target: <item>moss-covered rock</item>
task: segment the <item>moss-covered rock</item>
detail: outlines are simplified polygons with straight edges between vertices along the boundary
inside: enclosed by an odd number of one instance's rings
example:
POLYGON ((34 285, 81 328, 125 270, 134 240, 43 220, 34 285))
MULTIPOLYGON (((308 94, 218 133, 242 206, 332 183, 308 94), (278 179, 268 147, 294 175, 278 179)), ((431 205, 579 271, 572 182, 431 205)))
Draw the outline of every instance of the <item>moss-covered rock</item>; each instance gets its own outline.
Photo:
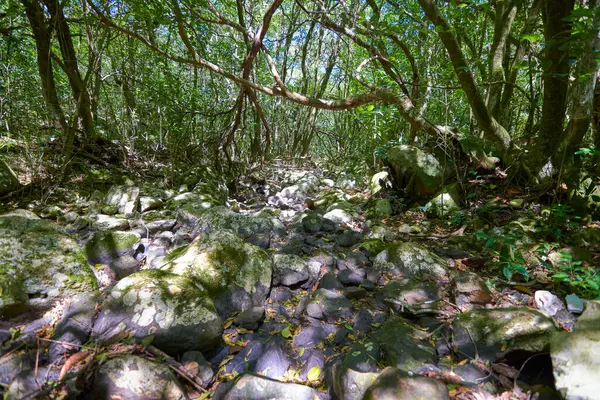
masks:
POLYGON ((131 181, 130 184, 120 185, 115 185, 110 188, 106 196, 105 201, 106 204, 118 207, 119 213, 126 214, 133 214, 137 209, 140 191, 138 187, 134 186, 131 181))
POLYGON ((404 187, 413 182, 414 187, 406 187, 410 197, 421 198, 433 195, 439 188, 443 180, 443 175, 441 167, 438 161, 433 155, 429 154, 414 146, 406 145, 393 146, 388 151, 388 159, 393 171, 395 177, 394 182, 404 187))
POLYGON ((192 279, 200 284, 208 291, 215 302, 217 309, 222 316, 228 316, 251 307, 262 305, 270 289, 272 276, 272 261, 268 254, 258 247, 246 243, 232 231, 224 230, 217 230, 200 235, 188 246, 174 251, 167 259, 163 269, 192 279))
POLYGON ((188 399, 185 391, 168 365, 146 359, 137 355, 125 354, 109 359, 100 365, 93 379, 91 390, 84 396, 92 400, 117 399, 147 399, 180 400, 188 399))
POLYGON ((370 178, 369 183, 369 188, 371 196, 373 196, 378 193, 384 188, 391 188, 392 186, 389 176, 389 173, 386 171, 382 171, 375 174, 370 178))
POLYGON ((124 254, 133 251, 133 246, 140 241, 140 235, 134 232, 129 232, 117 231, 111 232, 108 231, 104 232, 95 232, 85 245, 85 250, 88 261, 92 264, 100 263, 107 264, 124 254))
POLYGON ((457 211, 460 211, 461 198, 458 185, 459 184, 455 183, 454 184, 446 186, 431 199, 425 206, 425 207, 429 212, 438 217, 446 217, 457 211))
POLYGON ((206 351, 211 349, 219 342, 222 331, 222 321, 218 315, 208 292, 187 278, 160 270, 146 270, 137 272, 119 281, 110 291, 101 305, 101 309, 93 328, 93 335, 97 341, 104 342, 117 338, 132 337, 140 339, 150 335, 154 336, 153 344, 167 352, 174 354, 190 350, 206 351))
POLYGON ((555 324, 549 316, 539 311, 523 307, 500 309, 478 309, 458 315, 453 324, 453 343, 459 358, 469 357, 473 358, 478 357, 485 361, 494 362, 500 357, 512 351, 519 350, 531 352, 542 352, 548 350, 552 334, 557 331, 555 324))
POLYGON ((443 259, 424 247, 415 243, 393 243, 386 249, 378 254, 374 262, 374 267, 383 272, 389 272, 395 275, 403 274, 405 276, 410 277, 415 276, 438 279, 447 277, 447 262, 443 259))
POLYGON ((23 209, 0 216, 0 317, 10 318, 30 309, 49 307, 57 300, 84 292, 97 290, 96 279, 81 250, 75 241, 61 230, 59 226, 53 223, 39 219, 35 214, 23 209))
POLYGON ((397 399, 410 400, 422 400, 426 399, 437 400, 450 400, 449 392, 445 383, 439 380, 423 376, 410 376, 404 371, 394 368, 386 368, 379 376, 368 390, 363 398, 365 400, 393 400, 397 399))
POLYGON ((382 219, 388 217, 393 214, 393 210, 392 205, 389 199, 383 198, 378 198, 370 202, 365 212, 366 216, 370 218, 382 219))

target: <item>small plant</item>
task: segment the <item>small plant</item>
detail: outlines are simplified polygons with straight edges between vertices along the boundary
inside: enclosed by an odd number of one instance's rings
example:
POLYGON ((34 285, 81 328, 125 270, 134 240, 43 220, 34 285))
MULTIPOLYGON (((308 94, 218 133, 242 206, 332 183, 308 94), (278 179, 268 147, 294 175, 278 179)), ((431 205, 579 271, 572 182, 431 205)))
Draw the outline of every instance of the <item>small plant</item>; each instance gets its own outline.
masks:
POLYGON ((573 256, 567 252, 559 251, 560 258, 555 268, 555 272, 552 276, 553 280, 560 283, 565 283, 570 285, 577 290, 585 297, 600 298, 600 275, 598 269, 590 266, 583 265, 582 261, 573 261, 573 256))
POLYGON ((525 280, 529 280, 529 272, 526 266, 526 262, 521 252, 515 243, 519 237, 509 234, 499 237, 491 235, 483 231, 477 231, 474 235, 481 240, 485 240, 485 248, 494 257, 493 265, 499 268, 502 272, 506 279, 511 280, 516 273, 520 274, 525 280))

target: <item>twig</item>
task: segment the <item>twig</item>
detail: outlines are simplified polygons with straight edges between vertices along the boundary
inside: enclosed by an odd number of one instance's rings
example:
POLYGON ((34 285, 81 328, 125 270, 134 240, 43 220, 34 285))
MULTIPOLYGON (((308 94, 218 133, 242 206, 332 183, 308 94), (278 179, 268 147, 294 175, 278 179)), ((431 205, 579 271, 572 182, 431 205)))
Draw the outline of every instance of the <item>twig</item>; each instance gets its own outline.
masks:
POLYGON ((97 350, 93 347, 82 345, 66 342, 49 339, 43 338, 39 338, 39 340, 45 341, 53 343, 60 344, 66 346, 78 347, 79 348, 93 350, 97 350))
POLYGON ((194 388, 203 393, 208 391, 202 387, 201 384, 196 381, 197 377, 194 376, 187 371, 185 369, 182 365, 170 356, 154 346, 150 345, 145 349, 155 356, 163 358, 169 367, 171 368, 190 383, 194 388))

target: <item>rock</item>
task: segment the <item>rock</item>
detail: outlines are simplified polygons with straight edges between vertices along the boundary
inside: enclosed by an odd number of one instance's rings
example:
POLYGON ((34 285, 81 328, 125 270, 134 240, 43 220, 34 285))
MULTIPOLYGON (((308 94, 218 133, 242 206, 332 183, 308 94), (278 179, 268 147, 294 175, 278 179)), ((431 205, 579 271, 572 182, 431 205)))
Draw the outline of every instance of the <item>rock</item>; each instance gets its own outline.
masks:
POLYGON ((40 214, 43 218, 47 218, 56 219, 62 215, 63 211, 60 207, 56 205, 46 207, 40 214))
POLYGON ((441 381, 423 376, 408 376, 404 371, 394 368, 387 367, 379 376, 368 390, 363 398, 365 400, 393 400, 397 399, 408 400, 420 400, 424 399, 435 400, 449 400, 450 398, 448 389, 445 383, 441 381))
POLYGON ((99 231, 119 231, 128 230, 130 227, 129 221, 127 219, 110 216, 111 215, 98 214, 92 222, 92 229, 99 231))
POLYGON ((424 152, 415 146, 405 145, 393 146, 388 151, 388 160, 391 166, 394 177, 394 182, 401 187, 405 187, 411 180, 414 176, 414 188, 407 188, 409 193, 413 196, 421 198, 433 195, 439 188, 442 183, 443 177, 442 169, 437 159, 432 155, 424 152))
POLYGON ((257 306, 263 305, 271 286, 272 274, 272 261, 268 254, 258 247, 246 243, 231 231, 212 231, 199 236, 189 245, 177 249, 167 256, 165 264, 161 268, 170 272, 181 275, 193 280, 207 290, 213 300, 219 313, 223 318, 227 318, 238 312, 257 306))
POLYGON ((197 351, 189 351, 184 353, 181 359, 181 363, 185 371, 196 377, 200 379, 204 388, 208 387, 212 381, 214 377, 214 372, 210 366, 201 352, 197 351))
POLYGON ((252 307, 247 310, 243 311, 235 317, 233 322, 238 326, 251 330, 255 330, 257 329, 265 314, 265 310, 263 306, 259 307, 252 307))
POLYGON ((18 210, 0 216, 0 318, 8 319, 30 310, 44 310, 50 307, 58 300, 66 299, 81 293, 95 292, 98 286, 93 272, 87 263, 84 255, 76 242, 61 230, 59 226, 51 222, 41 220, 33 213, 23 210, 18 210))
POLYGON ((393 210, 392 205, 389 199, 384 198, 376 199, 370 204, 365 213, 368 217, 382 219, 388 217, 393 214, 393 210))
POLYGON ((33 370, 35 366, 36 355, 36 351, 18 351, 8 356, 4 355, 0 361, 0 384, 5 385, 9 385, 21 371, 26 371, 33 370))
POLYGON ((580 314, 583 312, 584 308, 584 300, 580 298, 575 294, 570 294, 565 297, 565 299, 567 303, 567 307, 568 311, 576 314, 580 314))
POLYGON ((318 398, 316 391, 310 387, 292 383, 286 383, 264 377, 248 374, 244 374, 228 385, 221 385, 214 395, 214 400, 235 400, 258 399, 282 399, 305 400, 313 400, 318 398))
POLYGON ((4 195, 18 188, 20 185, 19 181, 16 175, 8 165, 7 163, 0 159, 0 196, 4 195))
POLYGON ((453 278, 453 283, 452 287, 453 291, 453 299, 455 304, 464 312, 472 309, 477 306, 481 306, 490 303, 492 300, 492 293, 481 277, 474 273, 459 270, 453 278))
POLYGON ((600 391, 600 301, 596 300, 587 302, 584 313, 578 319, 572 332, 558 332, 553 335, 551 343, 551 356, 556 389, 568 400, 590 400, 597 399, 600 391))
POLYGON ((276 286, 280 285, 289 286, 293 286, 304 282, 309 279, 309 273, 307 263, 301 258, 295 255, 279 254, 275 254, 273 257, 273 285, 276 286))
POLYGON ((132 232, 117 231, 111 232, 95 232, 85 245, 85 250, 88 261, 92 264, 108 264, 113 260, 127 253, 133 253, 134 247, 140 240, 139 234, 132 232))
POLYGON ((313 318, 324 320, 331 322, 335 321, 340 318, 350 318, 353 312, 352 303, 341 294, 325 289, 318 289, 312 293, 310 299, 307 304, 306 309, 308 315, 313 318))
POLYGON ((114 185, 109 189, 104 202, 109 205, 113 205, 118 207, 119 213, 128 215, 132 214, 136 211, 140 192, 139 188, 131 185, 114 185))
POLYGON ((453 344, 459 359, 479 357, 482 361, 491 363, 511 351, 520 350, 532 352, 541 352, 546 350, 549 346, 551 336, 557 329, 552 319, 539 311, 522 307, 499 309, 476 309, 459 315, 452 324, 454 335, 453 344))
POLYGON ((363 345, 356 345, 352 347, 345 357, 342 363, 334 364, 333 369, 333 389, 338 399, 357 400, 361 400, 369 387, 373 384, 379 375, 377 369, 378 347, 370 342, 368 342, 363 345))
POLYGON ((316 213, 312 212, 306 212, 303 216, 301 220, 301 224, 305 232, 310 233, 315 233, 320 231, 323 227, 324 222, 322 217, 318 216, 316 213))
POLYGON ((389 282, 382 291, 384 301, 391 304, 393 308, 397 311, 413 312, 427 310, 437 310, 437 302, 441 296, 440 286, 432 283, 422 282, 415 280, 398 279, 389 282))
POLYGON ((144 212, 161 208, 163 205, 163 203, 161 199, 154 197, 147 196, 143 196, 139 198, 140 208, 140 212, 144 212))
POLYGON ((565 309, 565 306, 559 298, 548 291, 543 290, 539 290, 534 293, 535 304, 538 309, 547 313, 548 315, 553 316, 557 314, 560 311, 565 309))
POLYGON ((363 280, 365 275, 356 272, 350 269, 346 269, 339 272, 337 276, 338 281, 345 286, 359 286, 363 280))
POLYGON ((334 209, 323 215, 323 218, 330 220, 339 225, 344 224, 349 225, 355 220, 351 213, 345 210, 341 209, 334 209))
POLYGON ((362 234, 358 232, 350 231, 346 231, 335 238, 336 243, 341 247, 351 247, 361 242, 364 238, 362 234))
POLYGON ((152 399, 179 400, 187 399, 185 391, 170 368, 166 365, 131 354, 111 358, 101 364, 93 379, 92 386, 85 396, 93 400, 116 399, 152 399))
POLYGON ((119 208, 117 206, 113 205, 106 204, 101 207, 101 212, 106 215, 114 215, 118 213, 119 212, 119 208))
POLYGON ((369 188, 371 196, 373 196, 378 193, 384 188, 388 189, 392 187, 392 184, 389 177, 389 173, 386 171, 382 171, 377 173, 372 176, 369 182, 369 188))
POLYGON ((109 264, 109 268, 114 271, 117 279, 121 279, 134 273, 138 271, 140 267, 140 262, 134 258, 131 254, 126 254, 114 260, 109 264))
POLYGON ((409 325, 407 321, 402 318, 397 317, 388 320, 371 336, 373 341, 381 348, 387 365, 391 365, 408 372, 413 371, 425 364, 433 363, 436 358, 435 350, 428 342, 427 333, 419 330, 409 325))
POLYGON ((101 309, 93 328, 93 335, 98 342, 105 342, 122 337, 133 337, 141 340, 147 336, 154 335, 153 345, 171 354, 192 350, 207 351, 219 342, 222 331, 222 323, 207 292, 192 283, 189 279, 163 271, 153 270, 144 270, 131 275, 121 280, 110 290, 108 295, 101 305, 101 309))
POLYGON ((383 272, 390 272, 396 275, 402 274, 407 277, 417 276, 421 277, 437 279, 446 278, 447 273, 446 269, 447 265, 446 261, 422 246, 414 243, 393 243, 386 249, 378 254, 374 261, 374 268, 383 272))
POLYGON ((445 187, 430 200, 424 207, 435 216, 440 218, 450 216, 453 212, 460 211, 461 198, 458 184, 454 183, 445 187))

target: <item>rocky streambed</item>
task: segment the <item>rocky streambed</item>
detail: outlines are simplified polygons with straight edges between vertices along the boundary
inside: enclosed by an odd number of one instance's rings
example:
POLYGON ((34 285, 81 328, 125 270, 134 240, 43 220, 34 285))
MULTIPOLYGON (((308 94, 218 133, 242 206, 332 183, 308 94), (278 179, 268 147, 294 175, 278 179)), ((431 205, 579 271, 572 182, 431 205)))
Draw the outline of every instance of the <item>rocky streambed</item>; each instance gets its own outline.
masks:
POLYGON ((597 398, 600 374, 600 301, 588 301, 584 310, 569 310, 553 294, 489 286, 487 278, 467 266, 477 255, 460 247, 410 234, 427 227, 385 224, 393 209, 388 198, 371 199, 347 181, 334 182, 313 171, 280 171, 275 183, 251 182, 241 186, 236 199, 229 198, 223 185, 208 181, 174 190, 128 181, 67 204, 47 207, 37 213, 20 208, 0 216, 0 388, 6 398, 159 399, 213 398, 220 399, 460 399, 597 398), (310 197, 312 209, 307 209, 305 200, 310 197))

